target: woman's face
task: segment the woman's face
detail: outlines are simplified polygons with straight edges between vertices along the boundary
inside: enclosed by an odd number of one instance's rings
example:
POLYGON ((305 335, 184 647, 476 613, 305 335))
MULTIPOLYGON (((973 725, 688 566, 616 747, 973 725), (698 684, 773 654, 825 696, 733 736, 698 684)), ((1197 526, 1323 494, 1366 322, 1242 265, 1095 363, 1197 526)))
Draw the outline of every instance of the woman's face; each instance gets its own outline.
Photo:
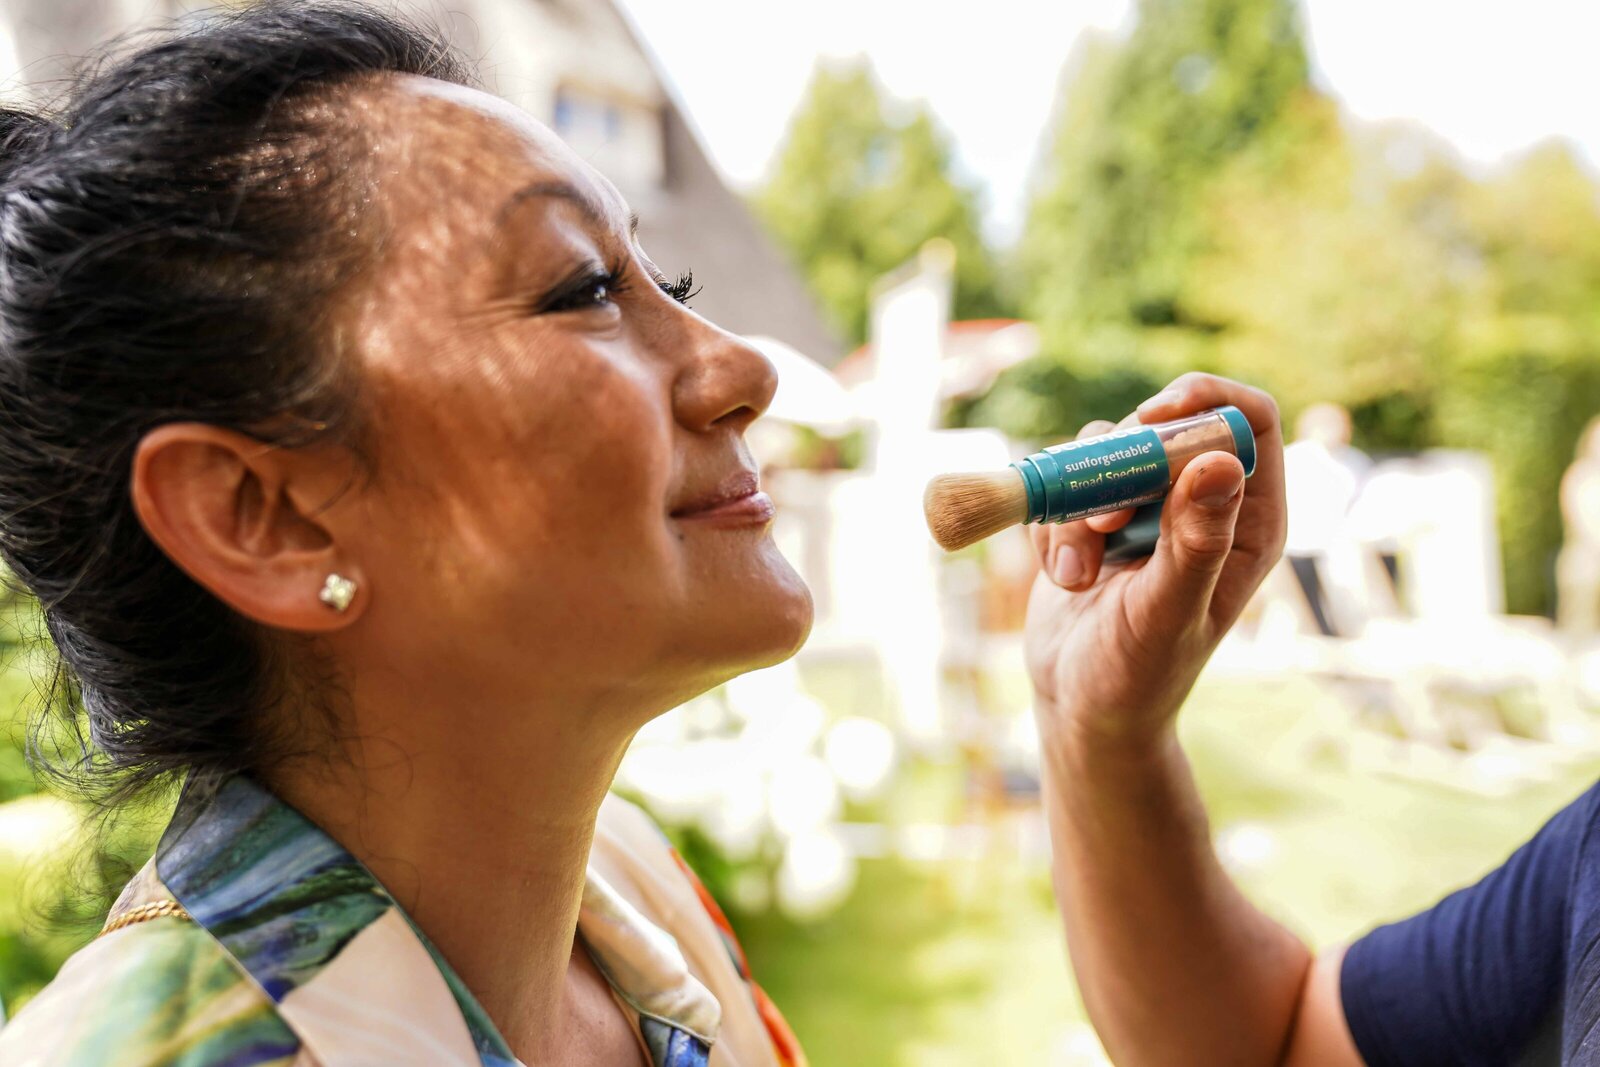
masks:
POLYGON ((355 283, 336 318, 358 360, 376 468, 372 484, 337 504, 340 550, 359 562, 368 599, 358 624, 341 636, 412 693, 447 683, 453 694, 620 704, 653 714, 746 669, 784 659, 803 642, 812 620, 809 593, 769 536, 771 512, 742 434, 771 401, 776 375, 763 356, 663 292, 664 277, 634 239, 629 210, 613 186, 528 115, 485 93, 420 78, 396 78, 357 93, 350 107, 377 131, 375 202, 387 230, 375 270, 355 283))

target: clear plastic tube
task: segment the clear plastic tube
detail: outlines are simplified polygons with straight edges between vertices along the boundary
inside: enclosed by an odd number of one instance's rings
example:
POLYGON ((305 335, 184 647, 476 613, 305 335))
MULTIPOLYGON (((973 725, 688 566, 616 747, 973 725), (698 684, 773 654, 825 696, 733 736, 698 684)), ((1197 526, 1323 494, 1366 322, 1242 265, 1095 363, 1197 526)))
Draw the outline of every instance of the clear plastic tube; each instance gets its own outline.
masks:
POLYGON ((1227 451, 1239 457, 1249 476, 1255 467, 1255 439, 1246 419, 1238 409, 1229 405, 1165 423, 1130 426, 1104 435, 1051 447, 1012 465, 1021 473, 1028 495, 1028 522, 1066 522, 1162 500, 1188 463, 1207 451, 1227 451))
POLYGON ((1175 483, 1184 468, 1196 457, 1209 451, 1225 451, 1237 455, 1239 451, 1232 428, 1217 409, 1185 418, 1151 426, 1162 443, 1166 453, 1169 470, 1169 486, 1175 483))

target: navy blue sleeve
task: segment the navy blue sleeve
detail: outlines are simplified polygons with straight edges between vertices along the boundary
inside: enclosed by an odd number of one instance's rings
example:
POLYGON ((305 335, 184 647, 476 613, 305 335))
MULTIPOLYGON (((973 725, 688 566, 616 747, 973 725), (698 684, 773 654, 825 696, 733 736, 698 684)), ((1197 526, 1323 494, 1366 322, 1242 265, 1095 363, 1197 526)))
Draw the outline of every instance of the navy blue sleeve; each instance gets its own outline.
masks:
POLYGON ((1451 894, 1429 910, 1399 922, 1377 928, 1351 946, 1341 967, 1340 988, 1344 1012, 1356 1045, 1369 1067, 1422 1067, 1426 1065, 1500 1065, 1516 1062, 1559 1016, 1564 980, 1569 905, 1575 868, 1600 792, 1597 785, 1555 816, 1500 867, 1472 886, 1451 894))

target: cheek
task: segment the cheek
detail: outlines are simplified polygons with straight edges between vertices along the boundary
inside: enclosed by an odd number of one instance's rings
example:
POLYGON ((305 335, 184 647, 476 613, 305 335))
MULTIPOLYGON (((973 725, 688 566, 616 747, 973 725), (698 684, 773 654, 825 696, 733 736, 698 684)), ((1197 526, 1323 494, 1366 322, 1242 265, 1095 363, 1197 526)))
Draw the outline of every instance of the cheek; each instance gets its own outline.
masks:
POLYGON ((380 466, 394 465, 397 508, 411 515, 414 549, 447 581, 480 589, 485 582, 513 586, 604 569, 630 570, 628 556, 659 556, 659 548, 640 541, 665 537, 665 502, 672 465, 670 407, 665 385, 621 347, 550 343, 537 353, 520 352, 503 343, 488 351, 452 353, 431 365, 425 381, 394 374, 373 392, 385 416, 380 434, 380 466))

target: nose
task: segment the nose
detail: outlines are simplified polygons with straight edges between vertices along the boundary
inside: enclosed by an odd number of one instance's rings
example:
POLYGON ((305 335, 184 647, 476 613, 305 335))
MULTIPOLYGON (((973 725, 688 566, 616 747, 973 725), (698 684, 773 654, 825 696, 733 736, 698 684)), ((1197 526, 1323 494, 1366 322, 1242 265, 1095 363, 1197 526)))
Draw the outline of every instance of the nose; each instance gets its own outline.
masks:
POLYGON ((768 359, 744 340, 700 319, 702 329, 694 339, 694 354, 682 366, 673 384, 673 405, 676 420, 690 431, 703 432, 722 426, 740 434, 771 405, 777 385, 777 371, 768 359))

